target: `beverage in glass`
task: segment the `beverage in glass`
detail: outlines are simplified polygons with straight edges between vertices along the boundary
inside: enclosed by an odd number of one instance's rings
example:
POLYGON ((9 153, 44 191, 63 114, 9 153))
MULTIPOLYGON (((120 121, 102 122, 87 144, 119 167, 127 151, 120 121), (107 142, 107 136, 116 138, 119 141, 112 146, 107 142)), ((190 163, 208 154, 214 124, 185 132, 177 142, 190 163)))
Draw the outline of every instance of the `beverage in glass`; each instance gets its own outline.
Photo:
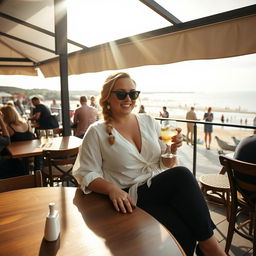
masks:
MULTIPOLYGON (((167 145, 171 145, 172 144, 172 140, 173 136, 177 135, 177 126, 175 121, 167 121, 169 122, 164 122, 161 127, 161 140, 163 140, 167 145)), ((171 158, 175 156, 177 156, 171 153, 167 152, 161 155, 161 156, 165 158, 171 158)))

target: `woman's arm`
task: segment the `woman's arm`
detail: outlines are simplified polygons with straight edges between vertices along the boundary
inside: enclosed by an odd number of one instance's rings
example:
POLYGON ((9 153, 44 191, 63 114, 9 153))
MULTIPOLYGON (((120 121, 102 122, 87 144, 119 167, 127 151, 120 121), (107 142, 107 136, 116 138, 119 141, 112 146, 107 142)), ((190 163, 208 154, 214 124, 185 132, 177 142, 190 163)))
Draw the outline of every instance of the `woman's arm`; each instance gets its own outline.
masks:
POLYGON ((36 121, 40 118, 41 112, 36 112, 32 117, 28 118, 28 120, 35 121, 36 121))
POLYGON ((113 204, 115 208, 119 213, 120 210, 124 213, 128 212, 127 211, 131 213, 135 204, 130 197, 128 193, 121 189, 117 186, 107 181, 102 178, 95 178, 88 186, 88 188, 92 191, 103 194, 108 195, 113 204))
MULTIPOLYGON (((132 212, 132 207, 136 207, 134 203, 128 194, 123 190, 114 184, 107 181, 103 178, 104 176, 102 169, 102 149, 99 136, 95 127, 90 127, 87 131, 84 137, 82 145, 79 150, 76 162, 73 168, 72 173, 77 180, 80 185, 82 190, 86 193, 90 193, 91 191, 103 194, 108 195, 114 206, 116 210, 124 213, 128 212, 132 212)), ((101 130, 98 132, 101 133, 101 130)))

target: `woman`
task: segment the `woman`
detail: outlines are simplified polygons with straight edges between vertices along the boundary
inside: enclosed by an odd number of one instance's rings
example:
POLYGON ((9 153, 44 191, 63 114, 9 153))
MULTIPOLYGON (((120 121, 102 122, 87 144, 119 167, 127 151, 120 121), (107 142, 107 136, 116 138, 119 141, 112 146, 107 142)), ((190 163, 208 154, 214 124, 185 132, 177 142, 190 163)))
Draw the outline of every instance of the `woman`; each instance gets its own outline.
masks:
POLYGON ((206 255, 225 255, 219 246, 213 234, 214 225, 210 218, 208 209, 197 183, 190 171, 183 167, 173 167, 175 163, 175 158, 167 159, 161 158, 161 152, 168 151, 174 153, 181 144, 182 137, 178 128, 178 135, 174 137, 172 147, 167 147, 159 138, 160 126, 153 118, 146 114, 142 115, 134 115, 132 111, 140 92, 136 90, 136 85, 129 75, 121 72, 107 78, 101 93, 100 104, 102 108, 104 119, 91 125, 85 135, 73 170, 73 174, 81 185, 81 189, 86 193, 95 192, 108 195, 116 211, 124 213, 132 213, 133 209, 137 205, 152 215, 168 228, 180 243, 188 255, 193 255, 196 241, 200 241, 199 246, 206 255))
POLYGON ((1 108, 1 110, 4 116, 4 120, 7 125, 9 134, 10 134, 10 138, 12 142, 17 141, 33 140, 33 134, 30 126, 18 113, 15 109, 14 107, 6 105, 1 108))
POLYGON ((6 148, 10 143, 10 138, 8 130, 6 125, 3 119, 3 115, 1 111, 0 112, 0 130, 1 128, 0 137, 0 179, 8 178, 23 175, 25 175, 24 167, 21 159, 11 159, 4 157, 5 153, 4 155, 3 153, 6 148))
MULTIPOLYGON (((213 130, 212 125, 208 124, 205 124, 204 127, 205 139, 205 143, 206 149, 210 150, 211 139, 211 135, 213 130)), ((204 113, 204 117, 202 118, 206 121, 204 122, 212 122, 213 118, 212 108, 210 106, 207 111, 207 113, 204 113)))

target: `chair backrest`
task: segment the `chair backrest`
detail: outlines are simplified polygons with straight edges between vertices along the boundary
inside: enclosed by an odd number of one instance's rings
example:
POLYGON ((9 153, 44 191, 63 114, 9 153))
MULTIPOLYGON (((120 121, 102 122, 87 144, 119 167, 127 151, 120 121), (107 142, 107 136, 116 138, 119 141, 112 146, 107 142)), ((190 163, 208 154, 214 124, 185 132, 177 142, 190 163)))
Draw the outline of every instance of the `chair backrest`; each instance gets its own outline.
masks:
POLYGON ((14 177, 5 179, 0 179, 0 192, 5 192, 13 190, 29 188, 38 187, 42 187, 43 185, 42 180, 42 176, 41 171, 35 171, 35 174, 31 175, 27 175, 14 177))
POLYGON ((219 157, 220 163, 225 167, 228 174, 231 189, 231 193, 232 199, 237 200, 237 192, 240 192, 244 199, 248 204, 250 207, 254 208, 256 200, 256 164, 249 163, 237 160, 222 156, 219 157))
POLYGON ((48 174, 50 179, 50 185, 53 185, 53 178, 54 176, 58 176, 62 182, 65 181, 68 183, 70 182, 74 184, 75 186, 79 186, 76 180, 72 175, 71 171, 76 159, 79 149, 80 148, 72 148, 74 149, 58 150, 46 150, 43 152, 44 158, 44 164, 43 175, 45 172, 45 168, 49 169, 48 170, 48 174))

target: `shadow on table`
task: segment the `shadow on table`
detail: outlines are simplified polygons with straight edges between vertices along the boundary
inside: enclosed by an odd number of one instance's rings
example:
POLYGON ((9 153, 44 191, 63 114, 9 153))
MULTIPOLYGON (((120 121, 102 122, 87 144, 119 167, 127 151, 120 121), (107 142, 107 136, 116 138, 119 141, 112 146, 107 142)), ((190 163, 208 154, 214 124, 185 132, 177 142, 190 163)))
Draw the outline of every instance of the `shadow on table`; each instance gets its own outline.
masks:
POLYGON ((41 244, 39 254, 39 256, 56 256, 58 251, 60 247, 60 236, 56 241, 52 242, 50 242, 46 241, 43 237, 41 244))

